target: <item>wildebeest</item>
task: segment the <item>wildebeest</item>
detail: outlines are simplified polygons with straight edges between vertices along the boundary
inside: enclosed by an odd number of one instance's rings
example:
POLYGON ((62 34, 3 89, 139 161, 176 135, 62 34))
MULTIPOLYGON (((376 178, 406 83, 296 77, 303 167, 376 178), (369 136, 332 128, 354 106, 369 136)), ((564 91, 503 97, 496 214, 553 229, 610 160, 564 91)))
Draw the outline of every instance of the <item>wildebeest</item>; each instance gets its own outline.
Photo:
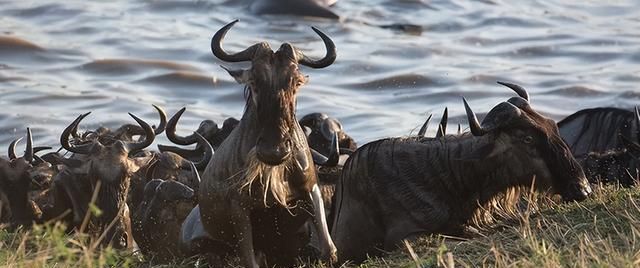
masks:
POLYGON ((338 15, 329 9, 331 5, 335 4, 336 0, 253 0, 249 5, 249 9, 252 13, 261 15, 266 14, 294 15, 301 16, 305 16, 318 17, 332 19, 339 19, 338 15))
POLYGON ((303 132, 295 117, 297 91, 307 81, 298 69, 298 64, 314 68, 323 68, 332 64, 336 57, 335 46, 329 37, 317 29, 312 28, 322 39, 327 49, 326 56, 318 61, 310 58, 287 42, 274 53, 267 43, 258 43, 238 53, 230 54, 222 50, 221 43, 228 30, 235 24, 237 20, 221 28, 212 38, 211 45, 213 55, 226 62, 252 61, 251 68, 247 70, 226 70, 240 83, 245 84, 246 100, 245 110, 239 124, 219 147, 203 174, 199 197, 201 218, 204 228, 214 239, 226 242, 235 249, 245 267, 258 267, 256 253, 262 253, 269 265, 292 266, 308 242, 307 223, 313 218, 315 229, 320 238, 323 257, 330 260, 336 260, 336 250, 328 233, 320 191, 317 186, 317 177, 311 161, 312 157, 303 132))
POLYGON ((640 131, 640 114, 637 109, 633 112, 616 108, 594 108, 579 111, 558 122, 560 134, 570 148, 573 154, 582 166, 590 182, 617 182, 624 186, 636 185, 638 176, 638 168, 640 168, 640 151, 637 143, 640 142, 638 131, 640 131))
POLYGON ((103 242, 118 247, 130 246, 131 234, 126 231, 130 229, 129 214, 126 199, 132 174, 138 171, 140 167, 147 164, 148 159, 136 159, 129 156, 131 152, 139 151, 151 145, 155 137, 153 128, 133 114, 129 114, 140 126, 144 131, 144 138, 140 141, 128 141, 116 140, 108 145, 103 144, 99 138, 79 144, 70 143, 70 135, 77 129, 79 124, 89 113, 80 116, 63 131, 60 140, 62 146, 68 151, 85 157, 81 167, 70 169, 66 169, 59 173, 54 182, 65 193, 73 212, 73 226, 80 229, 87 227, 87 232, 97 237, 106 231, 103 242), (98 191, 95 206, 103 212, 85 222, 85 216, 89 211, 89 204, 91 200, 91 196, 94 191, 98 191))
POLYGON ((13 226, 22 225, 29 225, 40 217, 41 212, 37 205, 30 198, 30 194, 33 189, 43 187, 49 183, 54 172, 52 166, 48 163, 37 157, 35 153, 39 150, 34 149, 31 130, 27 127, 27 139, 25 152, 22 157, 17 157, 15 150, 15 146, 22 138, 17 139, 12 142, 9 147, 9 161, 0 158, 0 195, 3 196, 1 210, 3 222, 8 223, 13 226))
POLYGON ((584 200, 591 190, 582 170, 559 135, 555 122, 537 113, 528 103, 528 94, 523 88, 513 84, 501 83, 513 89, 519 95, 497 105, 486 116, 481 125, 463 98, 471 131, 460 135, 446 135, 440 138, 391 138, 375 141, 361 147, 347 160, 336 193, 335 213, 332 235, 340 252, 341 261, 349 260, 362 261, 368 254, 375 255, 380 253, 380 249, 392 250, 404 239, 418 235, 440 233, 458 235, 462 233, 463 227, 480 207, 511 187, 528 187, 535 178, 536 189, 561 194, 565 200, 584 200))
POLYGON ((180 232, 182 223, 196 203, 196 193, 189 187, 177 181, 169 180, 154 179, 147 183, 144 190, 144 200, 135 211, 132 216, 133 235, 143 254, 152 258, 155 263, 164 263, 172 260, 178 257, 184 256, 180 248, 180 232))

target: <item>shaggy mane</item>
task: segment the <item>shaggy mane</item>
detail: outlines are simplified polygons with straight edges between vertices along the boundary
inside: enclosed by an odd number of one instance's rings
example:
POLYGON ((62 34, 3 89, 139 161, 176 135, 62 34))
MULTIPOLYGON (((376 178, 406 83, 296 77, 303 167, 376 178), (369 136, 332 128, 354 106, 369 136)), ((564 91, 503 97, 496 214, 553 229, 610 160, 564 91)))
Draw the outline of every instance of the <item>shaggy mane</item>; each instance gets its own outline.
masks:
POLYGON ((265 207, 270 207, 270 204, 276 203, 288 209, 294 208, 287 203, 287 202, 291 194, 288 183, 285 179, 285 175, 288 170, 290 165, 294 160, 290 159, 277 166, 268 165, 258 160, 256 150, 254 147, 247 156, 247 160, 246 169, 244 173, 244 177, 239 181, 240 185, 239 190, 241 192, 246 189, 251 197, 252 193, 253 185, 256 181, 259 183, 263 201, 265 207))

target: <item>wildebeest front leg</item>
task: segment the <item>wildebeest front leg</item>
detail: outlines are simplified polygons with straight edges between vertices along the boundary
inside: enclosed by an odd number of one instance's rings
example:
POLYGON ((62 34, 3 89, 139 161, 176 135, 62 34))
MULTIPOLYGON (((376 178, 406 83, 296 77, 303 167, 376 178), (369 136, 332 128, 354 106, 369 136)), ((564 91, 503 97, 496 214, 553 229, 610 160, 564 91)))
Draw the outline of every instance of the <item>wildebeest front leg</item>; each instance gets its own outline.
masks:
POLYGON ((325 213, 323 201, 322 197, 321 192, 317 184, 315 184, 312 189, 310 196, 313 203, 314 215, 313 219, 315 228, 320 241, 321 246, 321 250, 323 259, 327 260, 331 263, 337 262, 337 250, 329 233, 325 213))
POLYGON ((232 211, 231 222, 237 240, 236 249, 241 261, 245 267, 252 268, 258 268, 259 266, 257 263, 253 243, 253 238, 250 215, 248 210, 234 200, 231 205, 230 210, 232 211))

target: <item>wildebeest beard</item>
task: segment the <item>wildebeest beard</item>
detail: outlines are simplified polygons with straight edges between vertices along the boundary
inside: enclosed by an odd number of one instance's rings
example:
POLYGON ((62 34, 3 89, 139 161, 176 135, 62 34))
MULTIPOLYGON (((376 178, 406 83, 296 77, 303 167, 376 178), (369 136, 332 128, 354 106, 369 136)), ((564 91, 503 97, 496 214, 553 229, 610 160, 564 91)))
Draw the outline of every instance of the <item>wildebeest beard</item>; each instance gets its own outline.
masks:
POLYGON ((294 208, 288 204, 291 193, 288 182, 285 180, 286 174, 294 164, 293 162, 293 158, 290 158, 281 164, 279 165, 268 165, 257 159, 256 149, 254 147, 247 156, 246 168, 243 174, 244 176, 238 183, 240 184, 239 191, 248 191, 250 197, 253 193, 254 189, 254 181, 260 185, 256 188, 261 190, 262 197, 265 207, 270 207, 271 204, 276 203, 288 209, 294 208))
MULTIPOLYGON (((121 168, 118 173, 114 175, 115 180, 108 179, 102 174, 96 174, 95 169, 96 170, 92 163, 89 173, 89 178, 91 179, 92 189, 96 190, 97 181, 100 181, 100 187, 95 205, 103 212, 96 220, 92 220, 91 224, 100 229, 105 228, 121 213, 122 208, 126 203, 126 197, 130 183, 130 174, 125 168, 121 168)), ((119 219, 120 222, 123 219, 119 219)))

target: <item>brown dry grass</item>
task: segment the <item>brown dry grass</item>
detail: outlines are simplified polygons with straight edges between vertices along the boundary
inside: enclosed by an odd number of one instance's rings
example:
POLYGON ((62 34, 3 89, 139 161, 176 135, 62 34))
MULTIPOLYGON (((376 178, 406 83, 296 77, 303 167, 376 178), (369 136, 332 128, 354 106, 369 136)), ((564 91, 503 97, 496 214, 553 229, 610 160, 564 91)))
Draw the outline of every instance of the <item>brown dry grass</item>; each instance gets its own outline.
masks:
MULTIPOLYGON (((495 222, 471 228, 470 237, 462 238, 431 236, 408 242, 402 248, 383 257, 370 259, 358 267, 569 267, 640 267, 640 189, 621 189, 614 186, 594 188, 594 195, 589 199, 580 203, 557 203, 532 196, 528 198, 537 201, 530 201, 517 213, 498 213, 495 222)), ((78 234, 70 235, 64 233, 64 225, 46 225, 11 233, 0 230, 0 267, 149 267, 153 265, 132 254, 119 252, 109 248, 95 249, 89 238, 78 234)), ((192 260, 182 260, 166 267, 194 267, 197 263, 192 260)), ((307 266, 322 267, 327 266, 316 264, 307 266)))

